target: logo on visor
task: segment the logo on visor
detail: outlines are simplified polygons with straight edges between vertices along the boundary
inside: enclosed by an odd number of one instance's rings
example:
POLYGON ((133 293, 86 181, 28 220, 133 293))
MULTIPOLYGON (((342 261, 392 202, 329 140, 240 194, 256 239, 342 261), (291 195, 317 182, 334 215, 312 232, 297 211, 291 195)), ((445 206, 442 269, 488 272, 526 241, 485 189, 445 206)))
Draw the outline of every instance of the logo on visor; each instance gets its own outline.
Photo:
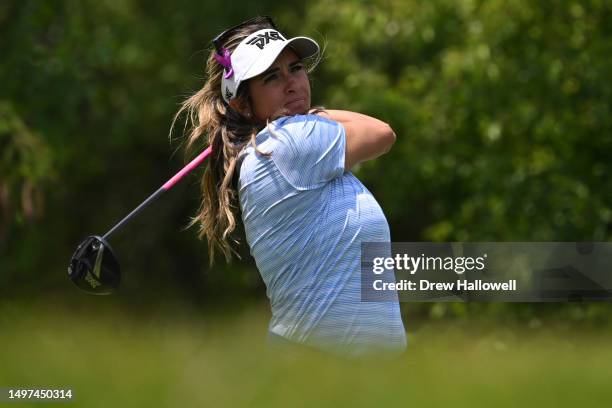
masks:
POLYGON ((256 45, 259 49, 263 49, 270 41, 274 41, 279 40, 284 41, 285 39, 279 32, 275 31, 269 31, 258 35, 247 42, 247 44, 252 45, 256 45))
POLYGON ((225 98, 228 100, 232 98, 233 94, 229 89, 227 86, 225 89, 225 98))

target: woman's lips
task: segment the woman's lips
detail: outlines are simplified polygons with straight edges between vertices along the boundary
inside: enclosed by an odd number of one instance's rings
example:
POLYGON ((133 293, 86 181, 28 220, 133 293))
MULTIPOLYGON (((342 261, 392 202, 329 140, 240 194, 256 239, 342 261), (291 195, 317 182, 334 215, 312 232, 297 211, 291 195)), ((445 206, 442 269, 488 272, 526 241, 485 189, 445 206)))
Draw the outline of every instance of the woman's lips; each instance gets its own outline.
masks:
POLYGON ((292 111, 302 111, 304 107, 305 103, 305 98, 298 98, 300 99, 295 99, 285 104, 285 107, 292 111))

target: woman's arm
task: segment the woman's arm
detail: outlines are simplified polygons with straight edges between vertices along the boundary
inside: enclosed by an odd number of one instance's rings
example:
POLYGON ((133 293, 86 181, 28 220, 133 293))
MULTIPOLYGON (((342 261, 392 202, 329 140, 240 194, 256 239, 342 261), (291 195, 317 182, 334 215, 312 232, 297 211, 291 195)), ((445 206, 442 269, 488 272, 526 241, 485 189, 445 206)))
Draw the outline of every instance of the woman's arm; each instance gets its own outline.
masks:
POLYGON ((396 135, 388 124, 375 118, 362 114, 354 112, 339 110, 324 110, 317 113, 320 115, 338 122, 343 125, 346 134, 345 171, 349 171, 352 167, 361 162, 373 159, 388 152, 396 139, 396 135))

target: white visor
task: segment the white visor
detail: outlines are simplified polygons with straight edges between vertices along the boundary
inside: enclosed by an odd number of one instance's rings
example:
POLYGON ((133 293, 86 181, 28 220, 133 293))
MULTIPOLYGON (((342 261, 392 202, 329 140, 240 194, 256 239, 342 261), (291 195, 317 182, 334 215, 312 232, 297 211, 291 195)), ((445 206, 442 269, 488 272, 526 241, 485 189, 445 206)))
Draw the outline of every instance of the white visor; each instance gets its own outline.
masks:
POLYGON ((280 53, 288 46, 302 59, 315 55, 319 50, 318 44, 312 39, 308 37, 295 37, 288 40, 283 37, 277 30, 267 28, 254 32, 242 41, 231 54, 231 65, 234 73, 229 78, 225 78, 226 73, 229 71, 225 68, 221 86, 221 91, 225 101, 228 102, 235 97, 239 86, 242 81, 252 78, 266 71, 274 62, 280 53))

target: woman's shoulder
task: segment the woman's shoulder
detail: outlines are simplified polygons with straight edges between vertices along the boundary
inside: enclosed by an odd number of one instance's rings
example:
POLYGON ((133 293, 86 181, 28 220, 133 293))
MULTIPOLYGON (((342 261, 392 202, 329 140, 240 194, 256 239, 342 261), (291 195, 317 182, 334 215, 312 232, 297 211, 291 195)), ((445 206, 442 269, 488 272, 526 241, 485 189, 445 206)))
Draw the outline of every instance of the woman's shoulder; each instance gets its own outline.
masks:
MULTIPOLYGON (((308 136, 314 133, 323 135, 331 133, 337 134, 339 125, 337 122, 321 116, 312 114, 279 117, 260 130, 256 137, 256 143, 258 150, 267 152, 276 151, 285 152, 285 150, 294 151, 297 147, 301 146, 303 141, 309 140, 308 136)), ((249 143, 241 153, 245 155, 252 155, 258 157, 253 146, 249 143)), ((319 138, 315 137, 311 143, 316 143, 319 138)))
POLYGON ((259 134, 256 140, 257 150, 251 145, 246 148, 247 157, 243 163, 243 170, 249 173, 269 173, 260 171, 263 167, 270 166, 268 170, 272 172, 278 172, 294 187, 300 189, 310 189, 341 175, 344 170, 344 153, 345 149, 344 134, 339 123, 316 115, 311 114, 282 117, 270 123, 259 134), (270 154, 257 154, 258 151, 270 154))
POLYGON ((305 137, 313 133, 336 131, 339 124, 333 120, 314 114, 286 116, 277 119, 271 122, 261 130, 257 136, 258 144, 269 139, 279 142, 295 140, 295 138, 305 137))

